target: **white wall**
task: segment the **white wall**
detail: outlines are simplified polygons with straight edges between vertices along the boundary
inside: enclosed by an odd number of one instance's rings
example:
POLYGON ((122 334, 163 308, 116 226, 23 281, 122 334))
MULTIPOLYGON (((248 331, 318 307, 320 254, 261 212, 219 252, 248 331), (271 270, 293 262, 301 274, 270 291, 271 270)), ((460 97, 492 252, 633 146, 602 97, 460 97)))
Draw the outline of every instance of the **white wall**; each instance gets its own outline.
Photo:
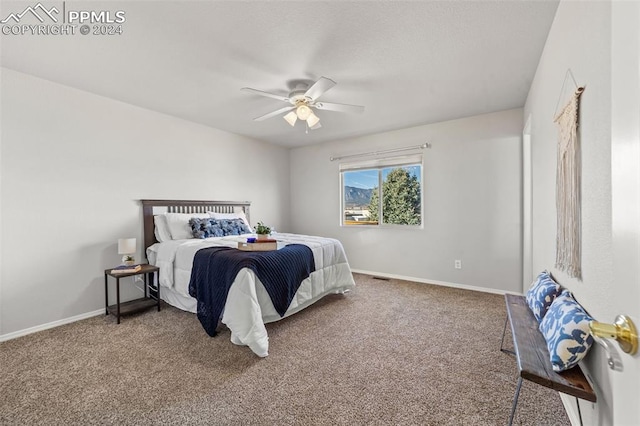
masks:
POLYGON ((521 291, 521 160, 522 109, 506 111, 306 147, 291 150, 291 224, 294 232, 329 236, 340 239, 345 247, 352 269, 479 287, 501 291, 521 291), (330 162, 329 157, 334 156, 418 145, 428 141, 433 148, 424 150, 424 229, 416 230, 340 227, 339 161, 330 162), (454 259, 462 259, 463 270, 454 270, 454 259))
MULTIPOLYGON (((138 258, 142 258, 142 224, 140 199, 194 199, 251 200, 252 222, 262 220, 284 230, 289 218, 289 158, 285 149, 94 95, 2 68, 1 232, 3 249, 1 256, 0 336, 97 310, 104 306, 103 270, 119 263, 116 245, 117 238, 138 237, 138 258), (259 160, 268 163, 269 167, 250 167, 259 160)), ((129 291, 127 296, 136 296, 135 291, 129 291)))
MULTIPOLYGON (((562 285, 572 291, 577 299, 597 321, 611 322, 620 311, 622 300, 629 294, 638 294, 629 291, 638 282, 617 282, 613 279, 611 187, 611 137, 612 125, 611 102, 611 56, 612 6, 610 2, 584 2, 562 1, 559 6, 525 106, 525 117, 532 116, 533 181, 533 258, 534 272, 548 268, 562 285), (580 104, 580 138, 582 166, 582 281, 573 279, 555 269, 556 217, 555 195, 557 131, 552 119, 567 69, 571 69, 579 85, 586 85, 580 104)), ((594 383, 599 398, 596 405, 581 401, 582 414, 586 425, 632 424, 627 422, 623 411, 614 409, 614 399, 624 398, 622 393, 615 397, 611 384, 616 375, 635 373, 610 371, 607 367, 604 350, 597 344, 583 364, 594 383)), ((575 399, 568 400, 570 416, 575 414, 575 399)), ((574 88, 573 83, 568 80, 569 89, 563 96, 562 105, 574 88)), ((637 402, 637 385, 635 390, 627 389, 628 396, 637 402)), ((630 379, 637 384, 640 380, 636 374, 630 379)), ((626 363, 632 362, 627 355, 621 354, 626 363)), ((623 410, 635 410, 633 406, 623 410)), ((629 95, 635 93, 631 87, 629 95)))

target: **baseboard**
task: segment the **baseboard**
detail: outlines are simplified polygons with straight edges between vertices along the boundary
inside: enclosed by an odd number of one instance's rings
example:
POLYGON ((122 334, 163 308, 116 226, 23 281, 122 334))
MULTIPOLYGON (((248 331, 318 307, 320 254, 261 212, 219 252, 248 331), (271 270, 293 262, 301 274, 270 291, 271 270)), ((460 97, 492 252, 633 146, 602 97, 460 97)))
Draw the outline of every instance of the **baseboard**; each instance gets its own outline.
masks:
POLYGON ((102 308, 95 311, 89 312, 71 317, 36 326, 29 328, 6 334, 0 336, 0 342, 6 341, 20 337, 37 332, 45 330, 63 325, 92 317, 105 314, 105 310, 106 309, 102 308))
POLYGON ((437 285, 462 289, 502 295, 507 294, 516 294, 521 295, 521 293, 503 290, 461 284, 442 281, 421 278, 392 274, 362 270, 352 269, 352 272, 375 276, 402 280, 437 285))

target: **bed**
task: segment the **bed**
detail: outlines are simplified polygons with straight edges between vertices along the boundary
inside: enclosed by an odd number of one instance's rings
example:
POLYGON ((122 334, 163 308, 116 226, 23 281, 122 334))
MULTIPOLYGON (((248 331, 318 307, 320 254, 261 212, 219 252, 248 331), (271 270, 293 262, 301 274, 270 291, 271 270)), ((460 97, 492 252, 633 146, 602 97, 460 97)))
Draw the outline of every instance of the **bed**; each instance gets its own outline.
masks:
MULTIPOLYGON (((279 320, 302 310, 328 294, 344 294, 356 286, 341 242, 335 239, 286 233, 274 234, 279 246, 290 244, 301 244, 311 248, 316 269, 301 283, 284 315, 278 314, 264 286, 254 272, 246 268, 241 269, 230 287, 221 320, 231 331, 231 342, 237 345, 247 345, 257 356, 264 357, 268 355, 268 337, 265 324, 279 320)), ((159 283, 162 287, 161 296, 164 301, 180 309, 197 313, 197 300, 189 295, 189 285, 193 260, 200 249, 211 247, 237 247, 238 243, 246 241, 249 234, 195 239, 184 228, 184 219, 188 217, 234 217, 249 223, 250 202, 167 200, 142 200, 145 254, 149 263, 160 268, 159 283)))

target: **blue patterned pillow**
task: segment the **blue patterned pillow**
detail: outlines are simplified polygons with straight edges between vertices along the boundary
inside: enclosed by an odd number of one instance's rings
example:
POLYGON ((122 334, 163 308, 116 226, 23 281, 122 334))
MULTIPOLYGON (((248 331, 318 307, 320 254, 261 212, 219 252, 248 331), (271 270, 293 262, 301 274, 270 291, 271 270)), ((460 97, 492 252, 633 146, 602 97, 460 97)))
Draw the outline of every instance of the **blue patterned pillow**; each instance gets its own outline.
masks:
POLYGON ((214 219, 208 218, 191 218, 189 221, 193 237, 201 239, 212 237, 220 237, 224 236, 223 230, 221 228, 214 219))
POLYGON ((216 222, 221 229, 224 236, 231 235, 240 235, 249 233, 253 232, 251 230, 242 219, 210 219, 215 222, 216 222))
POLYGON ((554 371, 560 372, 571 368, 578 364, 586 355, 593 342, 593 338, 589 331, 589 322, 593 320, 575 300, 569 290, 563 290, 561 294, 555 299, 541 323, 539 328, 545 338, 550 355, 550 360, 554 371))
POLYGON ((526 300, 537 321, 540 322, 556 297, 562 290, 560 285, 554 281, 549 272, 545 270, 539 274, 526 294, 526 300))

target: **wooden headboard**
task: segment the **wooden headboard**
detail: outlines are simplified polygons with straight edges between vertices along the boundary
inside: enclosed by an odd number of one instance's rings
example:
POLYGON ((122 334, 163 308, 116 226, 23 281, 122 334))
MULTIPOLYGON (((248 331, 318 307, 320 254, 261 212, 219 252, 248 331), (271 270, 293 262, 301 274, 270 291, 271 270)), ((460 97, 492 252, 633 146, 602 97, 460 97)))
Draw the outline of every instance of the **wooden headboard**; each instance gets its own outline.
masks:
POLYGON ((250 217, 249 211, 251 202, 247 201, 217 201, 195 200, 141 200, 143 209, 144 254, 146 258, 146 249, 150 246, 157 242, 154 233, 154 215, 166 213, 204 213, 209 211, 219 213, 231 213, 243 211, 249 221, 250 217))

